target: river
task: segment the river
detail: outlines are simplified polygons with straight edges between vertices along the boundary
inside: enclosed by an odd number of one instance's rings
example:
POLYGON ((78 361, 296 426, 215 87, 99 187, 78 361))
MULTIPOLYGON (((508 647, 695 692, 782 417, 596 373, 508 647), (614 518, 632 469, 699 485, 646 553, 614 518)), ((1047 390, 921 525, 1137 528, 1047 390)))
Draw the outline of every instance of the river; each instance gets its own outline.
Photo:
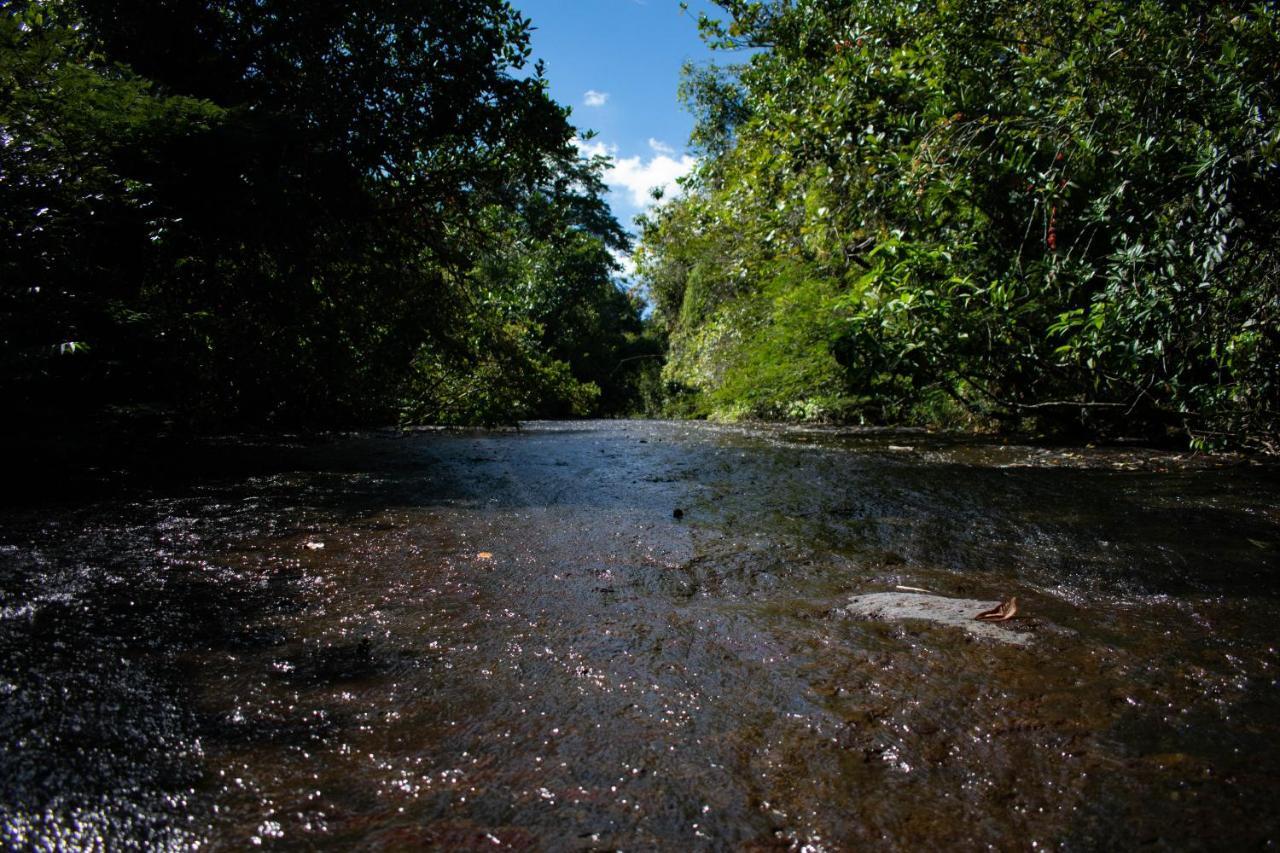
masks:
POLYGON ((29 464, 0 511, 0 842, 29 849, 885 849, 1243 849, 1280 842, 1280 470, 1275 465, 1132 448, 1033 447, 923 433, 619 421, 527 424, 520 431, 367 433, 296 439, 247 437, 134 446, 108 458, 29 464), (1028 645, 1005 645, 932 623, 852 618, 842 611, 850 596, 902 587, 994 602, 1017 595, 1021 610, 1008 627, 1032 635, 1028 645))

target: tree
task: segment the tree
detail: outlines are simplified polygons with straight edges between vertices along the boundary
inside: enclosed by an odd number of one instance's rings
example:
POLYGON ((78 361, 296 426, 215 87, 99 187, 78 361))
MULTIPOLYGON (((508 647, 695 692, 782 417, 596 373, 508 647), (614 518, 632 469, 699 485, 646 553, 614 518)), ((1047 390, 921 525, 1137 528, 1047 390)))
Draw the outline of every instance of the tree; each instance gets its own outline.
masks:
POLYGON ((651 219, 642 242, 643 268, 662 305, 682 305, 672 320, 671 374, 702 390, 713 412, 930 419, 961 411, 1012 422, 1070 420, 1089 431, 1176 428, 1199 443, 1269 441, 1277 424, 1280 297, 1273 233, 1277 225, 1277 13, 1269 6, 1244 3, 1083 3, 1078 0, 890 3, 804 2, 723 2, 730 19, 702 23, 713 43, 758 49, 730 84, 690 86, 692 96, 726 103, 697 106, 711 148, 685 198, 651 219))
MULTIPOLYGON (((573 224, 544 230, 547 252, 569 244, 616 245, 620 235, 575 147, 567 110, 549 99, 541 67, 527 67, 529 22, 501 0, 359 2, 355 0, 120 1, 20 2, 0 30, 0 120, 6 130, 0 205, 5 224, 4 394, 34 409, 67 408, 80 414, 100 405, 160 400, 194 421, 369 422, 413 410, 425 353, 483 352, 474 335, 505 329, 481 271, 548 198, 583 213, 573 224)), ((612 264, 603 248, 576 270, 598 284, 612 264)), ((449 369, 466 372, 472 366, 462 357, 449 369)), ((579 394, 573 382, 556 393, 579 394)))

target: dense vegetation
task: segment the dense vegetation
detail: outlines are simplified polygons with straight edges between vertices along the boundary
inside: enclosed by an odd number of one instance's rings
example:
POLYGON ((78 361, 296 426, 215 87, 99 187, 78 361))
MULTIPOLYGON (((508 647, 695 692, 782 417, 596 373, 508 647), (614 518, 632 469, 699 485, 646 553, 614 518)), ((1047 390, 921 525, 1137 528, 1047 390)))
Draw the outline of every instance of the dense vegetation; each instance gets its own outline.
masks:
POLYGON ((1026 428, 1071 428, 1091 434, 1178 435, 1197 445, 1274 445, 1280 409, 1280 149, 1280 15, 1273 4, 1185 0, 930 0, 720 0, 728 20, 701 22, 706 37, 717 46, 754 49, 739 66, 688 69, 684 93, 699 120, 694 138, 704 158, 681 196, 657 208, 644 223, 638 263, 671 348, 664 374, 684 411, 700 415, 987 423, 1026 428))
POLYGON ((628 243, 601 197, 600 165, 580 158, 566 109, 549 99, 540 67, 529 67, 529 22, 498 0, 20 0, 4 3, 0 23, 0 391, 11 419, 41 428, 70 420, 94 423, 103 413, 151 411, 191 424, 321 424, 395 421, 494 422, 535 414, 563 415, 622 411, 634 405, 637 356, 653 351, 641 333, 639 304, 616 286, 611 250, 628 243))
POLYGON ((567 110, 549 99, 540 67, 529 65, 529 22, 500 0, 162 0, 10 0, 0 18, 0 390, 17 424, 94 422, 105 413, 153 411, 189 424, 333 424, 405 420, 468 423, 655 409, 657 339, 667 342, 666 411, 701 416, 985 424, 1103 434, 1181 435, 1199 446, 1275 445, 1280 405, 1280 181, 1280 26, 1274 5, 1239 2, 722 0, 727 19, 701 21, 713 46, 752 49, 742 64, 688 69, 684 93, 698 120, 693 140, 702 159, 683 192, 642 219, 638 265, 654 308, 646 331, 639 302, 616 285, 613 254, 629 242, 602 199, 601 164, 581 158, 567 110))

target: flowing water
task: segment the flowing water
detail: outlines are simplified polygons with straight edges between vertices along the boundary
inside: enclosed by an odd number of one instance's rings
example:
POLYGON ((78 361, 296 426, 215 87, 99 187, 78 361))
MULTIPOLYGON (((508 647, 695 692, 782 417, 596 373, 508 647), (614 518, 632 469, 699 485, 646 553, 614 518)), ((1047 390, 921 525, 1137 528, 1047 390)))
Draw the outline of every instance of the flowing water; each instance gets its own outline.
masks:
POLYGON ((1280 477, 1275 466, 1132 449, 1032 448, 919 433, 745 428, 651 422, 535 423, 518 432, 359 434, 298 441, 244 439, 129 449, 95 467, 30 463, 0 512, 0 841, 10 848, 63 849, 890 849, 1252 849, 1280 841, 1280 477), (994 602, 1016 594, 1022 607, 1009 627, 1034 636, 1028 646, 1008 645, 928 622, 855 619, 842 612, 850 596, 902 587, 994 602))

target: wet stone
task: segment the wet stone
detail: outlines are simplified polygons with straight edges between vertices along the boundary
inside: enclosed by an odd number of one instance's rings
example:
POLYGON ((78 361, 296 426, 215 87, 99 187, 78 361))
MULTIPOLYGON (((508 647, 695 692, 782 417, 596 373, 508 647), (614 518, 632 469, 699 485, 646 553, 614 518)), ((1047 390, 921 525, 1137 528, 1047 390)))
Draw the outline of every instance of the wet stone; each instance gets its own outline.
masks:
POLYGON ((1000 603, 975 599, 953 598, 929 594, 896 592, 883 592, 853 596, 840 612, 851 617, 890 621, 907 620, 922 620, 961 629, 973 636, 1009 644, 1026 646, 1032 643, 1034 634, 1021 632, 1011 626, 976 620, 975 615, 996 606, 1000 603))

